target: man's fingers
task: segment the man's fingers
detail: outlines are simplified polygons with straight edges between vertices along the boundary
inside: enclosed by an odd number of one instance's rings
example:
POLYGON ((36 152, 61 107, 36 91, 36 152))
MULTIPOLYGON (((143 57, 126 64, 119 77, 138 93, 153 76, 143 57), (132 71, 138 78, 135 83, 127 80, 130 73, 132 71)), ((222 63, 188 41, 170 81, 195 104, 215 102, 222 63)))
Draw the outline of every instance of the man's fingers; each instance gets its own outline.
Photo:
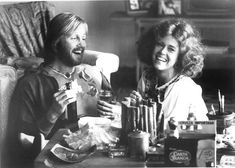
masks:
POLYGON ((97 109, 97 110, 100 115, 107 116, 113 116, 113 113, 112 112, 104 111, 103 111, 99 109, 97 109))
POLYGON ((54 96, 57 96, 63 93, 64 91, 65 90, 61 90, 59 91, 55 93, 54 92, 54 96))
POLYGON ((97 108, 103 111, 111 112, 112 110, 112 106, 111 108, 109 107, 98 104, 97 103, 97 108))
POLYGON ((76 101, 77 99, 75 97, 67 99, 68 103, 69 104, 76 101))
POLYGON ((61 91, 54 93, 54 95, 53 95, 56 100, 58 100, 65 96, 65 91, 61 91))
POLYGON ((104 106, 108 108, 112 109, 113 105, 112 107, 112 104, 110 104, 104 101, 100 100, 98 100, 97 103, 99 105, 104 106))
POLYGON ((63 90, 55 93, 54 94, 54 98, 57 100, 59 100, 65 97, 66 96, 68 98, 72 98, 76 97, 76 92, 75 94, 73 90, 67 90, 65 91, 63 90))

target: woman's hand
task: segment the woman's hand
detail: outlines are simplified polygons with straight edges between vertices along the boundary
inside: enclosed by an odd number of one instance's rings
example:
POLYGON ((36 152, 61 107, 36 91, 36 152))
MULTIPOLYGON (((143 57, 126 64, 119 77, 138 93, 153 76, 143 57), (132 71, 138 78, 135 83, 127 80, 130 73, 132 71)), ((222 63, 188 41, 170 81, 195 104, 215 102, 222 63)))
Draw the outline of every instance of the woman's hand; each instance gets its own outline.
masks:
POLYGON ((121 109, 120 105, 116 104, 111 104, 101 100, 98 100, 97 105, 97 110, 99 114, 101 117, 105 117, 110 119, 114 119, 118 114, 119 117, 121 113, 121 109))
POLYGON ((62 90, 55 93, 54 93, 51 107, 50 108, 49 112, 47 117, 50 122, 54 123, 65 110, 68 104, 69 104, 76 101, 76 92, 73 91, 75 90, 62 90))
POLYGON ((136 100, 137 98, 140 102, 142 99, 142 97, 140 93, 134 90, 130 93, 130 96, 131 98, 136 100))

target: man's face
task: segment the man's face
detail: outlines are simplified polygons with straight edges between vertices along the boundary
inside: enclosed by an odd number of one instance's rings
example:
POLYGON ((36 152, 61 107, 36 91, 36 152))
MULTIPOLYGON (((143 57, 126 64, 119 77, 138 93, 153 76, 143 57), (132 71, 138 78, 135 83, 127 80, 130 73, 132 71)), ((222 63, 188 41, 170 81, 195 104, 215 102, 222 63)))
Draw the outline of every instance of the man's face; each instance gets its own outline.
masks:
POLYGON ((57 58, 63 63, 67 66, 72 67, 81 64, 81 63, 86 45, 86 42, 87 28, 85 24, 80 24, 82 25, 79 25, 77 29, 76 29, 70 34, 62 37, 59 42, 57 46, 57 58))

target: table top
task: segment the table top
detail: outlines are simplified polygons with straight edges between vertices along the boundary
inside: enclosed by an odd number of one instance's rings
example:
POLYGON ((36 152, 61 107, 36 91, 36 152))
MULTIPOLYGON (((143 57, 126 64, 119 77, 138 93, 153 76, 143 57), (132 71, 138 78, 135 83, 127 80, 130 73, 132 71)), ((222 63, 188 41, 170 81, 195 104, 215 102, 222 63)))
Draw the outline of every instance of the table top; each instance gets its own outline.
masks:
POLYGON ((98 151, 87 159, 79 163, 68 163, 61 161, 54 156, 52 154, 50 151, 55 144, 59 142, 63 139, 62 135, 67 133, 68 130, 64 129, 60 129, 52 138, 40 153, 34 162, 34 167, 37 168, 49 168, 47 167, 56 168, 76 168, 80 167, 85 168, 90 168, 94 167, 96 168, 113 167, 117 168, 118 167, 137 167, 142 168, 146 167, 146 162, 142 161, 138 161, 130 158, 125 157, 121 157, 109 158, 106 153, 103 153, 98 151))
MULTIPOLYGON (((99 168, 112 167, 116 168, 120 167, 121 168, 134 167, 141 168, 152 167, 151 163, 149 163, 142 161, 137 160, 127 157, 117 157, 111 158, 107 156, 107 153, 99 151, 96 151, 93 155, 79 163, 68 163, 61 161, 53 155, 50 151, 56 143, 61 142, 63 139, 63 135, 68 133, 68 129, 59 129, 55 134, 40 153, 37 157, 34 162, 34 167, 37 168, 49 168, 47 167, 54 168, 84 168, 93 168, 91 167, 99 168)), ((217 163, 218 165, 220 159, 219 159, 224 153, 223 151, 222 153, 217 151, 217 163)), ((162 167, 163 165, 158 163, 154 163, 154 167, 162 167)))

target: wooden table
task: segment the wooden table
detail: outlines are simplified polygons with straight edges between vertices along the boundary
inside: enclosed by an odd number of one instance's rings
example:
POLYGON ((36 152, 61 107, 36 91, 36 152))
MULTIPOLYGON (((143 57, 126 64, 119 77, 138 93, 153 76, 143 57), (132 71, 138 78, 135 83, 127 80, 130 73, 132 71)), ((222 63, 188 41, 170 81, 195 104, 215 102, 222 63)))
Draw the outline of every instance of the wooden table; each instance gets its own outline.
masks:
POLYGON ((37 168, 49 168, 47 167, 54 168, 93 168, 91 167, 99 168, 112 167, 116 168, 120 167, 124 168, 125 167, 135 167, 144 168, 146 167, 146 163, 142 161, 137 161, 130 158, 123 158, 125 157, 119 158, 110 158, 104 153, 102 153, 98 151, 93 155, 87 159, 79 163, 71 163, 73 164, 63 162, 53 156, 51 152, 50 151, 52 147, 63 139, 62 135, 66 133, 69 130, 61 129, 55 134, 45 147, 40 153, 34 162, 34 167, 37 168))

